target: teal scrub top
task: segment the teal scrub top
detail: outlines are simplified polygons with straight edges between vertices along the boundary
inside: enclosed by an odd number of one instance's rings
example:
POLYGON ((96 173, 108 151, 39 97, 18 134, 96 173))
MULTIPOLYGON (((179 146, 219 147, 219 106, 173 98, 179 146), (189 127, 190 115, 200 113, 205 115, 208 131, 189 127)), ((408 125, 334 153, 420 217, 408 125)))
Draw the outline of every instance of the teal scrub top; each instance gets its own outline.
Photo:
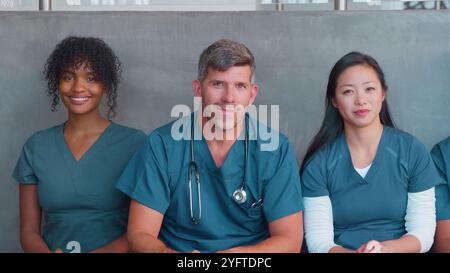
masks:
MULTIPOLYGON (((136 201, 164 215, 159 237, 164 243, 173 249, 184 252, 195 250, 202 252, 213 252, 238 246, 253 245, 269 237, 268 223, 288 215, 301 211, 303 207, 297 161, 288 139, 279 133, 279 144, 274 151, 262 151, 260 146, 263 142, 259 137, 249 141, 248 169, 245 190, 247 194, 247 201, 241 205, 236 203, 232 198, 233 192, 241 187, 244 173, 243 169, 245 145, 242 137, 235 142, 222 166, 217 168, 203 136, 194 141, 195 160, 199 168, 202 218, 199 224, 194 224, 191 220, 188 181, 188 165, 190 161, 190 141, 185 139, 175 140, 171 135, 172 122, 151 132, 145 144, 133 157, 119 180, 117 187, 136 201), (250 206, 262 198, 262 206, 250 206)), ((192 183, 194 214, 197 218, 199 213, 198 198, 194 179, 192 183)), ((251 119, 249 123, 254 129, 257 122, 251 119)), ((195 122, 195 130, 199 131, 199 124, 195 122)), ((190 122, 186 132, 190 132, 190 122)))
POLYGON ((60 247, 63 251, 70 252, 73 248, 68 243, 72 241, 77 242, 81 252, 89 252, 105 245, 116 239, 126 232, 129 202, 129 198, 115 189, 116 182, 128 161, 139 146, 144 143, 146 136, 143 132, 111 122, 98 139, 82 157, 79 161, 74 158, 64 139, 64 124, 59 125, 33 134, 25 143, 13 174, 14 179, 20 183, 30 185, 35 183, 38 187, 38 199, 44 215, 44 222, 42 234, 44 240, 52 251, 60 247))
POLYGON ((376 155, 366 176, 362 178, 354 168, 344 133, 316 153, 307 163, 302 173, 303 197, 310 197, 329 196, 332 204, 335 243, 344 247, 355 250, 370 240, 383 241, 397 239, 406 234, 405 221, 408 193, 420 192, 434 187, 440 180, 427 148, 414 137, 402 131, 385 126, 381 138, 376 155))
POLYGON ((449 180, 450 172, 450 137, 445 140, 439 143, 432 149, 431 154, 436 166, 439 173, 442 179, 442 183, 436 186, 436 212, 437 220, 450 220, 450 178, 449 180))

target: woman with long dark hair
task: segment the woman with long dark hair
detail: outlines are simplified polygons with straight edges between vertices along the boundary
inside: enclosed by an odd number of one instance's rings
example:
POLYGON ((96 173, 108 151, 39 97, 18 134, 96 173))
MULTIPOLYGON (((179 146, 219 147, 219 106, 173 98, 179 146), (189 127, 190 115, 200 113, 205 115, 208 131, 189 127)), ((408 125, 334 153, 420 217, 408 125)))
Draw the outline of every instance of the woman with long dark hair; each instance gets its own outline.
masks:
POLYGON ((314 138, 303 161, 301 171, 305 209, 305 238, 310 252, 427 252, 432 245, 435 226, 434 186, 440 180, 426 147, 414 137, 395 128, 393 121, 389 112, 386 94, 388 89, 383 72, 376 60, 369 56, 358 52, 351 52, 340 59, 334 66, 330 74, 327 88, 325 116, 321 128, 314 138))

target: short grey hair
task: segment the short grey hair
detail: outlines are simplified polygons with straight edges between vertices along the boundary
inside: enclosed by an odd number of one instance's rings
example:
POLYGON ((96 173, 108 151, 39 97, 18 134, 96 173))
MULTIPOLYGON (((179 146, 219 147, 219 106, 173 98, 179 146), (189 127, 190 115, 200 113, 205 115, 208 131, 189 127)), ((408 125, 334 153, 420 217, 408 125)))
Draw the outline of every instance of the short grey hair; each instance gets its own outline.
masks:
POLYGON ((234 66, 242 66, 249 65, 251 69, 251 81, 254 82, 255 68, 255 62, 254 57, 250 50, 243 44, 229 39, 220 39, 209 46, 201 53, 198 65, 198 81, 203 82, 207 76, 208 70, 210 68, 221 71, 225 71, 234 66))

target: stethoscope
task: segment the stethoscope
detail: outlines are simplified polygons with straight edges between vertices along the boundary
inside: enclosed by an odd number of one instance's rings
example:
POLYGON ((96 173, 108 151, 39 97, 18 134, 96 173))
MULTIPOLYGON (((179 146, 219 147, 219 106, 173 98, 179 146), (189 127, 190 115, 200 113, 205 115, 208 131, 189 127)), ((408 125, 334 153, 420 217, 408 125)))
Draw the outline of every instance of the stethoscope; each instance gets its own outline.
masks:
MULTIPOLYGON (((192 115, 191 120, 191 129, 190 152, 190 160, 188 170, 189 190, 190 212, 191 220, 194 224, 198 224, 200 222, 202 214, 202 206, 200 188, 200 175, 198 170, 198 166, 195 160, 194 149, 194 115, 192 115), (193 212, 192 183, 192 170, 195 174, 195 181, 197 186, 198 200, 199 213, 198 218, 195 217, 193 212)), ((245 137, 244 141, 245 145, 244 173, 243 180, 240 188, 236 189, 232 195, 232 199, 238 204, 242 204, 246 202, 247 198, 247 194, 245 190, 245 186, 247 173, 248 151, 248 117, 246 113, 245 118, 245 137)), ((263 200, 258 200, 258 204, 263 200)), ((251 205, 254 207, 255 203, 251 205)))

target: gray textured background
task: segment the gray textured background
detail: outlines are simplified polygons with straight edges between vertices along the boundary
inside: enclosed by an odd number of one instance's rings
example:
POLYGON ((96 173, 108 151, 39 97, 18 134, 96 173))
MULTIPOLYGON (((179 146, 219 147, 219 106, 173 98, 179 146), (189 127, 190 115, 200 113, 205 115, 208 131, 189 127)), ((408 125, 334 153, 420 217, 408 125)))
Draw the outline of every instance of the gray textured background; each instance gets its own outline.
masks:
POLYGON ((281 130, 289 136, 300 160, 313 134, 319 128, 323 113, 324 95, 329 71, 338 58, 352 50, 359 50, 376 58, 384 69, 390 89, 388 98, 395 121, 400 128, 415 135, 429 147, 450 134, 450 13, 443 11, 409 11, 405 12, 236 12, 207 13, 197 12, 71 12, 58 13, 0 12, 0 252, 21 251, 19 242, 18 187, 10 176, 24 142, 33 132, 63 122, 66 115, 63 109, 55 113, 51 112, 41 72, 46 59, 58 41, 69 35, 99 36, 110 44, 122 61, 124 70, 119 96, 117 122, 148 131, 169 121, 171 106, 181 103, 192 105, 191 81, 196 75, 196 65, 202 49, 217 39, 224 37, 240 40, 253 51, 257 62, 257 80, 262 88, 255 104, 280 104, 281 130))

